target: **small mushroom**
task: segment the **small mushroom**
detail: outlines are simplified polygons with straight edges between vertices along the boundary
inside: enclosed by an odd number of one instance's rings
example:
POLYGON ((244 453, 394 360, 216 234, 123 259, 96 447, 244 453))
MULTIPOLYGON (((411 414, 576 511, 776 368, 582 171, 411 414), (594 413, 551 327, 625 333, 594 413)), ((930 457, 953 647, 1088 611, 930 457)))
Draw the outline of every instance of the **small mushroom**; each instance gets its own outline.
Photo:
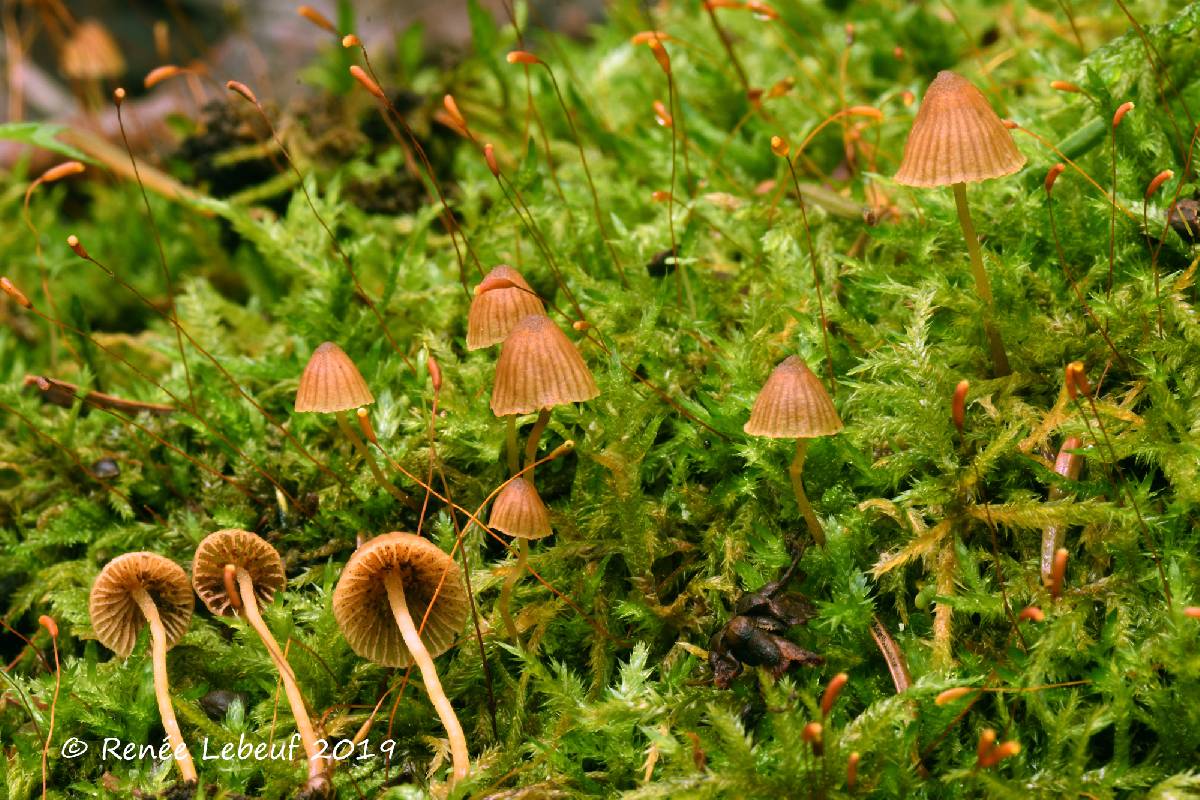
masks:
POLYGON ((481 349, 504 341, 514 326, 523 318, 532 314, 545 314, 544 304, 518 271, 507 265, 497 265, 475 288, 468 314, 467 329, 467 346, 469 350, 481 349))
POLYGON ((433 658, 449 649, 466 622, 469 606, 458 567, 453 558, 425 539, 408 533, 390 532, 368 541, 353 554, 343 571, 333 595, 333 611, 338 624, 352 650, 359 655, 387 667, 407 667, 415 664, 420 670, 426 691, 447 733, 452 757, 454 779, 466 777, 470 764, 464 732, 438 678, 433 658))
POLYGON ((229 529, 215 532, 204 539, 195 552, 192 573, 195 592, 214 615, 244 617, 266 648, 280 675, 308 760, 308 781, 306 789, 310 796, 325 796, 330 792, 331 784, 327 771, 327 762, 323 755, 293 671, 259 612, 259 604, 270 604, 276 592, 281 591, 287 582, 279 553, 262 538, 248 531, 229 529))
POLYGON ((186 573, 181 567, 163 556, 148 552, 134 552, 119 556, 106 565, 93 584, 89 600, 89 612, 97 640, 124 659, 131 654, 143 624, 150 628, 155 693, 162 722, 185 784, 195 784, 198 779, 193 760, 183 739, 170 697, 166 653, 184 635, 190 623, 194 601, 186 573))
POLYGON ((333 413, 342 433, 362 457, 380 486, 403 504, 413 506, 413 501, 409 496, 393 485, 382 472, 370 449, 347 420, 346 412, 374 403, 375 399, 357 367, 347 354, 336 343, 324 342, 315 349, 302 374, 297 391, 294 408, 297 413, 333 413))
POLYGON ((97 83, 106 79, 118 78, 125 72, 126 63, 119 46, 105 26, 95 19, 85 19, 77 25, 65 42, 60 53, 60 68, 64 76, 73 81, 97 83))
POLYGON ((830 397, 818 378, 799 357, 792 355, 781 362, 770 375, 755 401, 743 431, 751 435, 773 438, 793 438, 797 440, 796 453, 789 470, 795 496, 810 532, 817 544, 823 547, 826 541, 824 531, 807 498, 802 481, 802 471, 808 445, 811 439, 836 434, 844 427, 830 397))
POLYGON ((518 559, 503 583, 498 602, 498 609, 507 633, 512 641, 519 643, 519 635, 511 614, 511 597, 514 586, 528 567, 529 541, 547 537, 552 534, 548 511, 532 482, 519 476, 511 479, 495 499, 488 523, 489 527, 515 537, 518 545, 518 559))
POLYGON ((901 165, 895 176, 896 183, 917 187, 952 186, 960 223, 968 249, 977 292, 985 307, 984 324, 995 372, 999 376, 1007 375, 1010 371, 1002 339, 993 319, 994 307, 990 286, 967 202, 966 184, 1009 175, 1022 167, 1026 160, 1016 147, 1010 133, 981 92, 966 79, 952 72, 940 71, 927 90, 906 143, 901 165))

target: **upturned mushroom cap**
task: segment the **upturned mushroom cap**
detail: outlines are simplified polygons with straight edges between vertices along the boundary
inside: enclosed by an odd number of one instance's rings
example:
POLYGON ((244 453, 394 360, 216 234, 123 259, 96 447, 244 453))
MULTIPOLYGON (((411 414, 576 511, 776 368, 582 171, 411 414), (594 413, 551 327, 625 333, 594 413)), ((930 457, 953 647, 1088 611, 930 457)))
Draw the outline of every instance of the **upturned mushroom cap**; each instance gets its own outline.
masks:
POLYGON ((196 593, 213 614, 221 616, 234 616, 235 612, 225 584, 225 566, 230 563, 247 571, 253 583, 255 599, 259 605, 270 604, 275 593, 282 590, 287 582, 282 561, 277 551, 263 539, 255 534, 244 530, 227 529, 212 533, 201 542, 195 553, 192 570, 192 582, 196 593))
POLYGON ((504 341, 497 363, 491 405, 496 416, 527 413, 564 404, 589 400, 599 394, 599 389, 577 349, 553 321, 543 314, 533 314, 520 320, 504 341))
POLYGON ((325 342, 318 346, 312 355, 301 376, 295 402, 295 412, 307 412, 330 413, 349 410, 374 403, 375 399, 355 364, 339 346, 331 342, 325 342))
POLYGON ((934 187, 1001 177, 1019 170, 1027 160, 1016 147, 1010 133, 981 92, 966 79, 952 72, 942 70, 928 88, 907 140, 901 165, 895 176, 896 183, 919 187, 934 187))
POLYGON ((548 511, 533 483, 523 477, 517 477, 504 487, 494 501, 488 525, 492 528, 518 538, 532 540, 544 538, 552 534, 548 511))
POLYGON ((392 614, 384 579, 386 574, 394 570, 402 579, 409 614, 419 629, 429 610, 420 638, 433 658, 450 649, 466 621, 469 608, 458 567, 452 557, 427 540, 409 533, 391 532, 372 539, 359 548, 346 564, 333 595, 334 616, 350 648, 360 656, 388 667, 407 667, 415 663, 392 614))
POLYGON ((88 19, 81 22, 64 45, 60 55, 60 68, 66 77, 73 80, 99 80, 118 77, 125 72, 126 63, 119 47, 107 29, 99 21, 88 19))
POLYGON ((812 438, 835 434, 844 427, 826 390, 818 378, 799 357, 792 355, 781 362, 770 375, 754 403, 749 420, 744 427, 745 432, 752 435, 774 438, 812 438))
POLYGON ((167 648, 172 647, 184 634, 189 626, 195 600, 186 573, 178 564, 160 555, 149 552, 134 552, 121 555, 109 562, 98 575, 92 587, 89 600, 89 612, 97 640, 123 658, 131 653, 140 630, 148 622, 133 596, 135 589, 143 589, 156 605, 166 633, 167 648))
POLYGON ((518 271, 506 265, 498 265, 475 288, 468 315, 467 332, 467 346, 469 350, 484 348, 503 341, 519 321, 528 315, 545 313, 544 305, 518 271))

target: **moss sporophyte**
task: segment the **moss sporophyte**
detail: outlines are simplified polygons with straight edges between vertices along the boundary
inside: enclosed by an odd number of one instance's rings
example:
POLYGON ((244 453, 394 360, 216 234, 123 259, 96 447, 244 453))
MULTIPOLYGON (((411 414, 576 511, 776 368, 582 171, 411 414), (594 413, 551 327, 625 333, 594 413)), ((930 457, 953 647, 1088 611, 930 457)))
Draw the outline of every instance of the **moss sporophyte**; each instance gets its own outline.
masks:
POLYGON ((0 131, 0 257, 0 795, 10 800, 42 798, 493 798, 1182 797, 1196 794, 1200 734, 1200 528, 1200 345, 1197 157, 1200 153, 1200 3, 1080 0, 1035 4, 715 0, 510 5, 469 1, 459 25, 413 24, 354 3, 298 8, 292 24, 251 3, 219 43, 202 41, 224 23, 189 8, 146 26, 124 11, 81 20, 62 4, 18 4, 2 17, 10 79, 0 131))

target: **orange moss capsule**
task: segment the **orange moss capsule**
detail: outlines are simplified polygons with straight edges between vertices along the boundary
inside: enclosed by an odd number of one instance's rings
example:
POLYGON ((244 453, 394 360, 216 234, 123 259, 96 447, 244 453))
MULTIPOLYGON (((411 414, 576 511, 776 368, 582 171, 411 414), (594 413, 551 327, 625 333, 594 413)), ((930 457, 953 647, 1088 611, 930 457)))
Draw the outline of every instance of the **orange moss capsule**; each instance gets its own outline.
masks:
POLYGON ((957 687, 945 690, 937 695, 934 702, 938 706, 943 706, 958 700, 974 691, 973 687, 957 687))
MULTIPOLYGON (((253 104, 258 105, 258 100, 255 94, 248 86, 241 82, 234 80, 230 80, 226 82, 226 88, 231 91, 237 93, 253 104)), ((352 75, 355 67, 351 67, 352 75)))
POLYGON ((821 706, 822 717, 827 717, 830 713, 840 693, 849 680, 848 674, 842 671, 833 677, 822 696, 820 708, 821 706))
POLYGON ((1037 623, 1044 621, 1045 617, 1044 613, 1038 606, 1028 606, 1019 613, 1018 618, 1021 621, 1029 621, 1037 623))
POLYGON ((58 639, 59 631, 56 621, 48 615, 41 615, 38 619, 40 625, 46 628, 52 638, 58 639))
POLYGON ((71 160, 61 163, 45 171, 34 183, 51 183, 69 176, 84 172, 85 168, 83 164, 78 161, 71 160))
POLYGON ((656 121, 661 127, 673 128, 673 119, 666 107, 660 100, 654 100, 653 107, 656 121))
POLYGON ((164 81, 174 77, 181 73, 180 67, 174 65, 163 65, 153 69, 144 77, 143 82, 145 88, 148 89, 164 81))
POLYGON ((1174 177, 1174 172, 1170 168, 1159 173, 1149 184, 1145 193, 1145 198, 1148 199, 1158 191, 1162 184, 1174 177))
POLYGON ((1118 127, 1125 115, 1135 108, 1135 104, 1131 101, 1128 101, 1119 106, 1114 114, 1112 122, 1112 126, 1114 129, 1118 127))
POLYGON ((25 294, 19 289, 5 276, 0 279, 0 289, 18 304, 24 308, 29 309, 33 308, 33 304, 25 294))
POLYGON ((509 64, 514 64, 533 65, 541 63, 540 59, 530 52, 521 50, 510 51, 506 56, 506 59, 509 64))
POLYGON ((314 25, 332 34, 337 35, 337 30, 331 21, 318 11, 307 5, 301 5, 296 10, 298 15, 307 20, 314 25))
POLYGON ((776 156, 783 157, 787 157, 790 150, 789 144, 781 136, 772 136, 770 142, 771 150, 776 156))
POLYGON ((458 107, 455 99, 450 93, 443 96, 443 106, 453 122, 464 130, 468 128, 467 122, 458 107))
POLYGON ((498 178, 500 175, 500 170, 496 159, 493 145, 490 143, 486 143, 483 150, 486 163, 493 176, 498 178))
POLYGON ((86 260, 90 259, 90 256, 82 244, 76 236, 73 234, 67 237, 67 243, 70 249, 79 257, 86 260))
POLYGON ((1060 162, 1053 165, 1047 172, 1044 182, 1044 187, 1047 194, 1051 193, 1054 185, 1058 178, 1065 170, 1065 164, 1060 162))
POLYGON ((856 788, 858 777, 858 766, 861 758, 859 753, 856 751, 850 753, 847 763, 847 777, 846 781, 848 789, 852 791, 856 788))
POLYGON ((959 382, 956 387, 953 395, 952 404, 952 420, 960 436, 963 436, 963 431, 965 416, 965 399, 970 386, 969 381, 964 379, 959 382))
POLYGON ((342 39, 342 44, 343 48, 361 47, 362 45, 361 40, 354 34, 347 34, 342 39))
POLYGON ((1054 80, 1050 82, 1050 87, 1055 90, 1070 93, 1082 93, 1082 89, 1080 87, 1073 83, 1061 80, 1054 80))
POLYGON ((380 86, 358 65, 352 65, 349 69, 350 74, 370 93, 377 98, 386 102, 387 98, 380 86))

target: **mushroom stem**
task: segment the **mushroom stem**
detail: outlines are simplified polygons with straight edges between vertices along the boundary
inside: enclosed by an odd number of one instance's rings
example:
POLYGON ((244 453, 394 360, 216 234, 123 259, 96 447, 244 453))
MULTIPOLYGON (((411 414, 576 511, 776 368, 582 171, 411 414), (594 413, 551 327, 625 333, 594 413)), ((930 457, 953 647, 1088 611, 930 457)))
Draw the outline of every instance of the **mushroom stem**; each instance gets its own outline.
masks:
POLYGON ((551 412, 549 408, 544 408, 539 411, 538 417, 528 437, 525 452, 525 462, 527 470, 525 477, 532 485, 533 481, 533 466, 540 438, 549 421, 551 412))
POLYGON ((960 182, 952 185, 960 223, 969 253, 971 266, 976 286, 976 292, 985 305, 983 322, 988 341, 994 370, 997 377, 1003 377, 1011 372, 1002 338, 993 318, 994 306, 990 285, 984 266, 981 250, 970 213, 966 193, 966 183, 960 182))
POLYGON ((173 754, 177 759, 182 777, 185 782, 196 783, 198 778, 195 766, 186 744, 183 739, 170 697, 166 661, 167 641, 166 632, 156 605, 145 589, 139 587, 132 590, 132 596, 148 622, 151 634, 153 671, 156 697, 162 721, 173 754))
POLYGON ((335 415, 337 423, 343 434, 352 444, 355 449, 362 457, 371 471, 377 483, 386 491, 400 502, 411 507, 414 505, 413 500, 408 495, 391 483, 382 472, 371 451, 365 444, 359 435, 349 424, 343 411, 337 411, 335 415))
POLYGON ((809 440, 805 438, 798 438, 795 456, 789 468, 789 473, 797 501, 808 528, 818 546, 825 547, 826 538, 821 524, 810 504, 804 489, 802 479, 802 472, 809 440))
POLYGON ((508 464, 510 475, 515 475, 519 470, 519 448, 517 439, 516 414, 507 416, 506 448, 508 464))
POLYGON ((509 638, 519 647, 521 646, 520 637, 510 610, 512 593, 515 585, 527 570, 528 562, 528 539, 517 538, 518 552, 517 561, 505 579, 501 589, 498 605, 499 612, 509 638))
POLYGON ((455 780, 465 778, 469 771, 470 763, 464 732, 439 680, 433 660, 419 634, 408 609, 403 583, 399 574, 394 570, 387 573, 384 580, 392 612, 405 643, 421 673, 427 693, 448 735, 453 763, 453 773, 455 780))
POLYGON ((316 736, 294 673, 260 614, 257 604, 252 578, 244 568, 238 567, 236 572, 239 591, 243 607, 242 612, 247 621, 260 638, 274 662, 282 680, 287 698, 308 760, 309 788, 323 791, 328 785, 325 760, 318 745, 316 736))

